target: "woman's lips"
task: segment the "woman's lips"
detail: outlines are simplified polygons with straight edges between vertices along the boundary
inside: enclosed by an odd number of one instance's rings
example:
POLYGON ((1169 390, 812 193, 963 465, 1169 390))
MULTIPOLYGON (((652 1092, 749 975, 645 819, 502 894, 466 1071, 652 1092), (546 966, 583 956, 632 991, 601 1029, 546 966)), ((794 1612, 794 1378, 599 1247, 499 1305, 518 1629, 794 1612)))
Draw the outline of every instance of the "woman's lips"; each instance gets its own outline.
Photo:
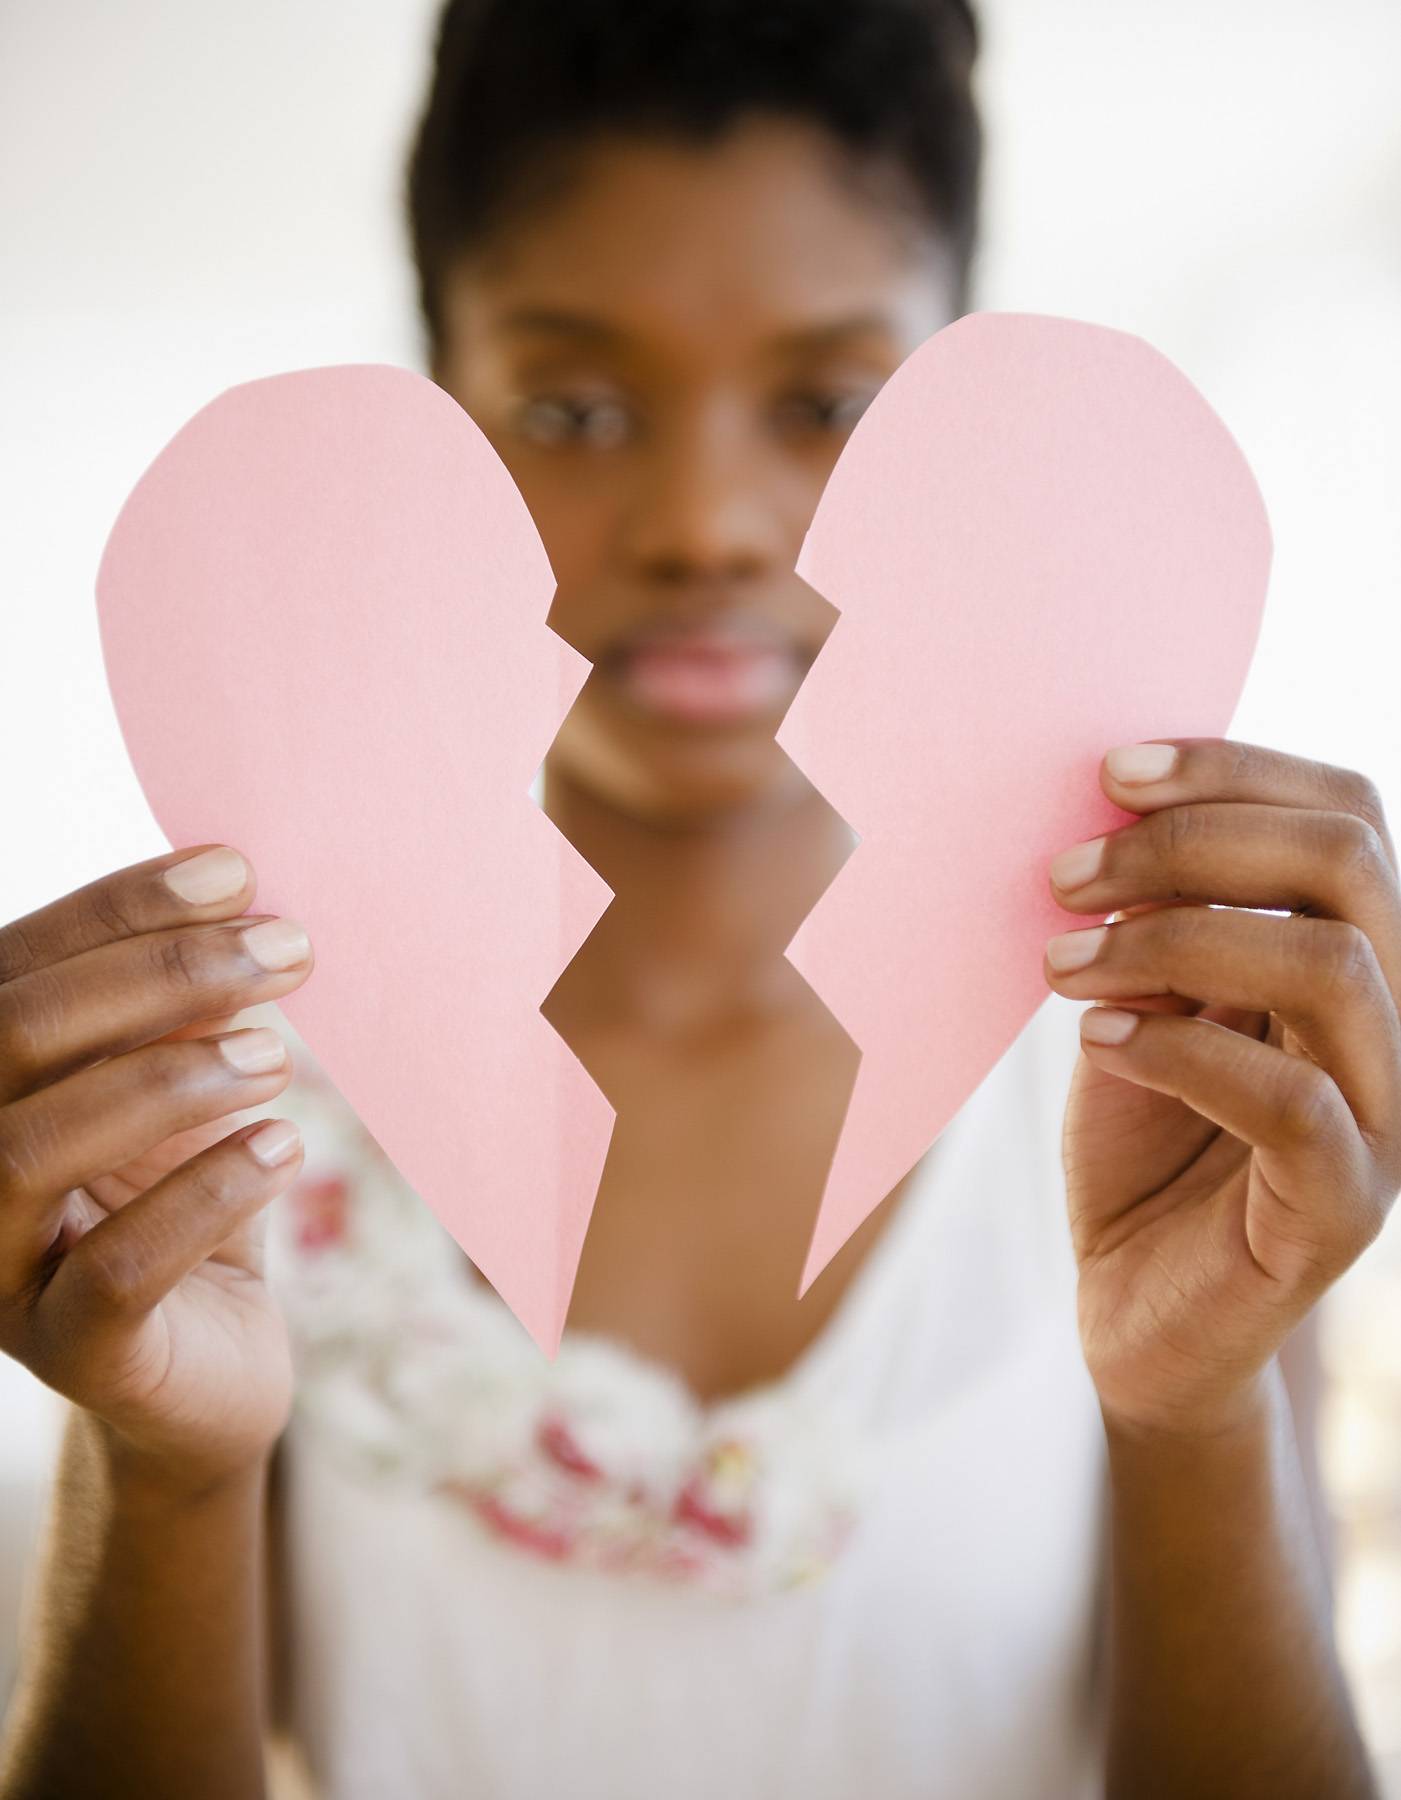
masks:
POLYGON ((791 646, 769 641, 711 637, 648 640, 620 648, 608 661, 609 672, 628 701, 650 713, 675 720, 707 723, 748 720, 773 715, 791 699, 801 679, 802 666, 791 646))

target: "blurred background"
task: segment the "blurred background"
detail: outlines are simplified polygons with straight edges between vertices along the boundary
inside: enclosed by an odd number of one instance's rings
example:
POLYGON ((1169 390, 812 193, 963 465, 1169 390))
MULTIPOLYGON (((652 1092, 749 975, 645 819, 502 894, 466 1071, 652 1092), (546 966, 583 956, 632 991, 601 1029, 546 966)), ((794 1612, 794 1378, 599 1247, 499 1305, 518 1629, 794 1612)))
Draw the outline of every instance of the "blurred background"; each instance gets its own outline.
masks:
MULTIPOLYGON (((154 454, 193 411, 228 384, 283 369, 342 361, 418 362, 419 344, 399 215, 400 163, 427 64, 431 0, 257 0, 193 7, 180 0, 47 0, 0 11, 0 779, 0 919, 13 918, 109 869, 166 849, 134 781, 104 687, 91 590, 101 547, 123 497, 154 454)), ((1217 406, 1252 461, 1272 516, 1277 555, 1263 640, 1232 735, 1366 770, 1401 825, 1401 107, 1401 7, 1393 0, 1181 0, 1169 8, 1100 0, 986 0, 981 88, 989 132, 986 230, 977 305, 1073 315, 1138 332, 1171 356, 1217 406)), ((1401 1796, 1401 1218, 1326 1302, 1323 1447, 1328 1494, 1339 1523, 1338 1605, 1344 1655, 1391 1795, 1401 1796)), ((53 1397, 0 1359, 0 1702, 10 1681, 16 1604, 54 1439, 53 1397)))

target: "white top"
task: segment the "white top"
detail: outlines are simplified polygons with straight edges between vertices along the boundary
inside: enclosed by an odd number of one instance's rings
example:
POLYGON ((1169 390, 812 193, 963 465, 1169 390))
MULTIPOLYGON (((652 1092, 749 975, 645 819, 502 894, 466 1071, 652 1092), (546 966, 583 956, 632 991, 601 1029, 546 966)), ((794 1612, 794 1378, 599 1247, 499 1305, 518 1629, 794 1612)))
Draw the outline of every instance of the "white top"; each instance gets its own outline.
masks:
POLYGON ((1080 1007, 1052 995, 933 1147, 819 1338, 786 1377, 719 1407, 701 1408, 672 1374, 603 1338, 569 1331, 553 1364, 542 1356, 328 1090, 302 1089, 308 1167, 274 1217, 273 1276, 289 1313, 300 1364, 299 1404, 287 1441, 293 1726, 324 1800, 545 1800, 711 1800, 722 1794, 765 1800, 1077 1800, 1096 1791, 1096 1649, 1102 1540, 1103 1441, 1079 1347, 1059 1145, 1080 1007))

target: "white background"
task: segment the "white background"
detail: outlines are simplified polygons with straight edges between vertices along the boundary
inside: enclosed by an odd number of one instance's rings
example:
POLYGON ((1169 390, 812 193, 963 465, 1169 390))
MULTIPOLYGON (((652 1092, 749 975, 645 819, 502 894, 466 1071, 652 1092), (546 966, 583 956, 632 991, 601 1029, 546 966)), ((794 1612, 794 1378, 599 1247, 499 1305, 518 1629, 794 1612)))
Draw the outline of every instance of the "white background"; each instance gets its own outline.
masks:
MULTIPOLYGON (((281 369, 346 360, 416 361, 419 346, 398 211, 401 156, 427 64, 426 0, 209 0, 31 0, 0 15, 0 776, 0 918, 14 917, 110 868, 163 849, 125 758, 101 673, 91 587, 104 536, 129 485, 185 417, 227 384, 281 369)), ((1265 634, 1233 734, 1367 770, 1401 820, 1401 737, 1396 702, 1401 521, 1401 13, 1394 0, 1183 0, 1171 6, 1104 0, 991 0, 982 81, 991 142, 981 306, 1062 312, 1138 331, 1179 362, 1224 415, 1256 469, 1273 519, 1276 561, 1265 634)), ((1369 1475, 1398 1470, 1378 1432, 1376 1398, 1401 1389, 1401 1354, 1387 1318, 1395 1230, 1333 1305, 1334 1362, 1344 1385, 1329 1474, 1355 1511, 1369 1475)), ((1401 1723, 1383 1695, 1401 1689, 1401 1569, 1366 1526, 1343 1573, 1345 1638, 1378 1746, 1401 1756, 1401 1723)), ((0 1497, 19 1509, 45 1433, 41 1397, 11 1371, 0 1378, 0 1497)), ((1386 1415, 1382 1437, 1401 1437, 1401 1416, 1386 1415)))

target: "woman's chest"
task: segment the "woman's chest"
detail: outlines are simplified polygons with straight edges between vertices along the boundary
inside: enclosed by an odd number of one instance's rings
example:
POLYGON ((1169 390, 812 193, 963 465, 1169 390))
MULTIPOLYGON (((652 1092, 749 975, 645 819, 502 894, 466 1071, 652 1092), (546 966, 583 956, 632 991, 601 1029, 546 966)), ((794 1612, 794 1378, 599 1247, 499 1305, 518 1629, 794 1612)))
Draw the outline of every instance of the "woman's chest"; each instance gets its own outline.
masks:
POLYGON ((798 1280, 855 1072, 855 1051, 839 1029, 774 1027, 669 1052, 632 1038, 590 1045, 589 1064, 618 1114, 578 1272, 568 1319, 569 1328, 604 1333, 677 1371, 699 1398, 713 1400, 782 1376, 823 1330, 893 1209, 879 1207, 799 1302, 798 1280))
POLYGON ((1102 1527, 1102 1439, 1072 1334, 1050 1321, 976 1381, 909 1427, 867 1444, 867 1500, 855 1531, 822 1577, 740 1604, 688 1583, 621 1580, 516 1552, 443 1501, 347 1479, 310 1438, 294 1437, 290 1531, 299 1649, 292 1685, 296 1712, 330 1792, 369 1796, 412 1749, 423 1762, 423 1795, 458 1793, 466 1775, 501 1797, 564 1791, 584 1796, 763 1794, 927 1796, 984 1800, 1007 1794, 1075 1795, 1090 1742, 1102 1527), (546 1696, 546 1732, 502 1732, 525 1696, 546 1696))

